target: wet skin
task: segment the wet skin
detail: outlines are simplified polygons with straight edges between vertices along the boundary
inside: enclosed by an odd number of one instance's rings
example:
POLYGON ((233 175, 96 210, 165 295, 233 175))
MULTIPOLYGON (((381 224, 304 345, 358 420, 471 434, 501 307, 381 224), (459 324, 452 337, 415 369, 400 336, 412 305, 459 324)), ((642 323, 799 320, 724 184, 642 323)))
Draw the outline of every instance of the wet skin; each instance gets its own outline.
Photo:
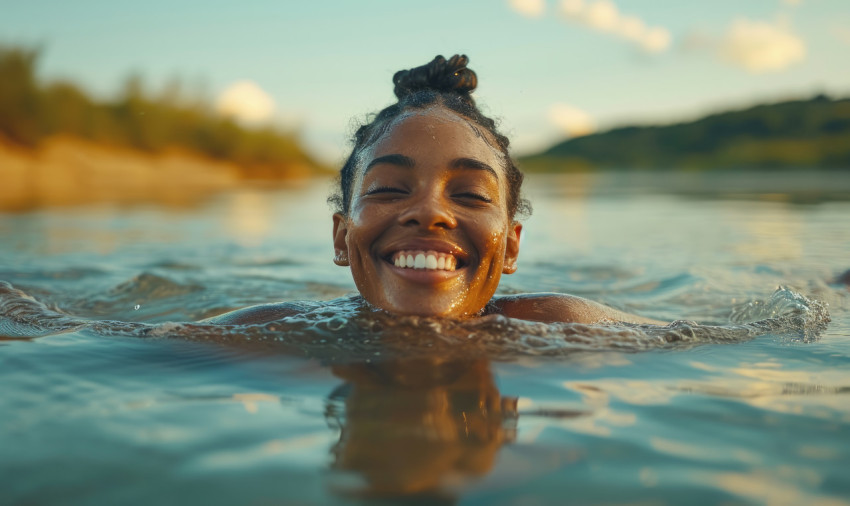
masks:
MULTIPOLYGON (((390 124, 386 132, 361 154, 353 184, 349 213, 333 215, 334 263, 349 267, 361 297, 374 307, 400 314, 462 318, 501 315, 528 321, 582 323, 622 322, 660 324, 664 322, 625 313, 586 299, 565 294, 540 293, 493 297, 502 275, 516 272, 521 226, 509 216, 507 203, 508 185, 501 154, 489 134, 457 114, 439 106, 404 113, 390 124), (432 254, 457 263, 456 269, 400 267, 394 263, 401 252, 432 254)), ((303 313, 301 305, 287 302, 246 308, 207 319, 212 324, 249 324, 264 323, 303 313)))
POLYGON ((454 317, 467 317, 480 313, 495 292, 502 274, 515 272, 521 226, 508 215, 506 177, 500 152, 493 147, 487 133, 473 127, 469 121, 440 106, 407 113, 394 121, 384 135, 362 153, 355 178, 350 209, 347 215, 335 214, 333 233, 336 264, 349 266, 360 294, 373 305, 394 313, 454 317), (455 270, 407 268, 394 265, 393 256, 405 251, 431 251, 443 256, 450 255, 458 262, 455 270))

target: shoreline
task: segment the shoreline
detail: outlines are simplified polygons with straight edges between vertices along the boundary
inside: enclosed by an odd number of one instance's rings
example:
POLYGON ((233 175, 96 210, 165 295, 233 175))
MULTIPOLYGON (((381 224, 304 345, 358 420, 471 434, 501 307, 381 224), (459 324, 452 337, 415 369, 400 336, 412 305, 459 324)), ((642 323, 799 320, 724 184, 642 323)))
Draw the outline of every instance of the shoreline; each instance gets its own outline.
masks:
POLYGON ((128 148, 108 146, 69 136, 56 136, 46 139, 37 149, 28 149, 0 138, 0 212, 24 211, 51 207, 74 206, 96 203, 132 204, 154 202, 177 206, 190 205, 216 192, 253 182, 266 181, 276 183, 310 179, 319 175, 315 169, 305 164, 295 163, 287 167, 286 177, 259 178, 254 175, 275 173, 262 167, 244 167, 232 162, 216 160, 177 148, 168 149, 160 153, 150 153, 128 148))

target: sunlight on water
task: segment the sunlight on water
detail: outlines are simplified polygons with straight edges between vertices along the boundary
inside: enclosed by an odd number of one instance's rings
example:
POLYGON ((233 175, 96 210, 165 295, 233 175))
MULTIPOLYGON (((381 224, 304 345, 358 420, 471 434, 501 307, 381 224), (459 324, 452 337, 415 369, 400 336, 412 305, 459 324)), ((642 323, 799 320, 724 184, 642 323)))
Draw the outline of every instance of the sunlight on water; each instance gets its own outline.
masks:
POLYGON ((747 214, 746 219, 742 222, 730 216, 726 222, 730 227, 738 227, 742 228, 743 235, 750 237, 751 241, 737 245, 736 254, 754 261, 792 261, 800 259, 803 255, 803 245, 800 239, 800 229, 803 225, 794 212, 785 205, 781 203, 767 207, 761 206, 753 206, 747 214))
POLYGON ((269 234, 273 221, 271 196, 266 193, 257 191, 246 190, 235 193, 230 204, 231 208, 227 225, 227 233, 242 247, 256 247, 262 244, 263 239, 269 234))
POLYGON ((324 202, 330 182, 278 189, 249 188, 223 194, 190 209, 89 207, 0 215, 0 310, 0 379, 3 383, 0 472, 25 477, 8 482, 3 496, 12 503, 136 503, 169 496, 216 504, 249 503, 360 504, 380 497, 396 503, 527 504, 561 504, 565 489, 580 504, 849 504, 850 484, 844 471, 850 461, 850 289, 836 278, 847 269, 849 199, 824 190, 819 201, 812 183, 769 181, 778 189, 756 193, 743 176, 670 175, 666 176, 583 174, 529 177, 528 192, 536 211, 526 222, 518 274, 503 278, 502 292, 564 291, 673 323, 666 326, 543 324, 493 317, 471 322, 385 315, 350 296, 354 286, 346 272, 331 263, 330 212, 324 202), (304 314, 266 325, 226 327, 192 322, 242 306, 280 300, 303 301, 304 314), (695 179, 706 192, 688 193, 695 179))

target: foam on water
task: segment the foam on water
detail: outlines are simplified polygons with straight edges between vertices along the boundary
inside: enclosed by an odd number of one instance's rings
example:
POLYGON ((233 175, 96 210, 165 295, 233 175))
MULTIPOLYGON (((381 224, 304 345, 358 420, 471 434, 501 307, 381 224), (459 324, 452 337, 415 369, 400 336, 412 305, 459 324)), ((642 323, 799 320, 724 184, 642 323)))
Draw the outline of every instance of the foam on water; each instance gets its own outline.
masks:
POLYGON ((706 325, 691 321, 678 320, 666 326, 640 325, 611 322, 596 325, 529 322, 495 315, 469 320, 454 320, 424 317, 391 315, 368 306, 358 297, 346 297, 327 302, 301 302, 301 314, 263 325, 220 325, 184 322, 154 324, 74 318, 44 304, 6 282, 0 282, 0 336, 7 338, 31 338, 75 331, 81 331, 103 336, 127 336, 143 338, 166 338, 274 348, 281 352, 341 361, 371 359, 379 357, 429 355, 504 358, 515 356, 558 356, 577 351, 600 350, 638 351, 661 348, 688 347, 705 344, 741 342, 768 334, 784 339, 808 341, 816 340, 831 319, 825 305, 785 287, 780 287, 766 299, 750 301, 733 309, 729 325, 706 325))

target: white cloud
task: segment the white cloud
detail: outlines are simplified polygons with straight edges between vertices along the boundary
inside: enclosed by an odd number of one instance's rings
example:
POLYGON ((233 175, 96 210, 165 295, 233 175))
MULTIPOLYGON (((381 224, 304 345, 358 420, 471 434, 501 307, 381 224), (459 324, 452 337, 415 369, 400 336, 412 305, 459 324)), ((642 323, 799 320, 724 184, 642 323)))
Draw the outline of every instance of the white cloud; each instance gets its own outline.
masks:
POLYGON ((650 27, 641 19, 633 15, 623 15, 615 4, 610 0, 593 0, 586 2, 582 0, 561 0, 559 12, 566 19, 589 27, 600 32, 612 34, 635 44, 642 49, 648 52, 663 52, 670 47, 672 38, 670 32, 664 27, 650 27))
POLYGON ((584 11, 584 18, 587 24, 592 27, 602 31, 612 31, 616 29, 620 16, 619 10, 610 0, 598 0, 587 5, 584 11))
POLYGON ((655 27, 646 31, 640 42, 644 49, 650 52, 661 52, 669 48, 671 43, 671 36, 668 30, 660 27, 655 27))
POLYGON ((805 58, 806 48, 804 41, 791 31, 787 23, 773 23, 762 21, 752 21, 740 17, 732 22, 720 46, 720 54, 724 59, 753 73, 761 73, 781 70, 789 66, 801 61, 805 58))
POLYGON ((568 104, 561 103, 557 103, 550 106, 548 114, 550 122, 572 137, 577 137, 593 133, 596 129, 595 123, 590 115, 584 111, 568 104))
POLYGON ((232 84, 220 94, 216 102, 216 109, 219 113, 233 117, 238 120, 247 123, 263 123, 271 119, 275 110, 274 100, 253 81, 243 80, 232 84))
POLYGON ((509 6, 514 10, 524 16, 534 18, 542 16, 545 11, 545 0, 508 0, 509 6))

